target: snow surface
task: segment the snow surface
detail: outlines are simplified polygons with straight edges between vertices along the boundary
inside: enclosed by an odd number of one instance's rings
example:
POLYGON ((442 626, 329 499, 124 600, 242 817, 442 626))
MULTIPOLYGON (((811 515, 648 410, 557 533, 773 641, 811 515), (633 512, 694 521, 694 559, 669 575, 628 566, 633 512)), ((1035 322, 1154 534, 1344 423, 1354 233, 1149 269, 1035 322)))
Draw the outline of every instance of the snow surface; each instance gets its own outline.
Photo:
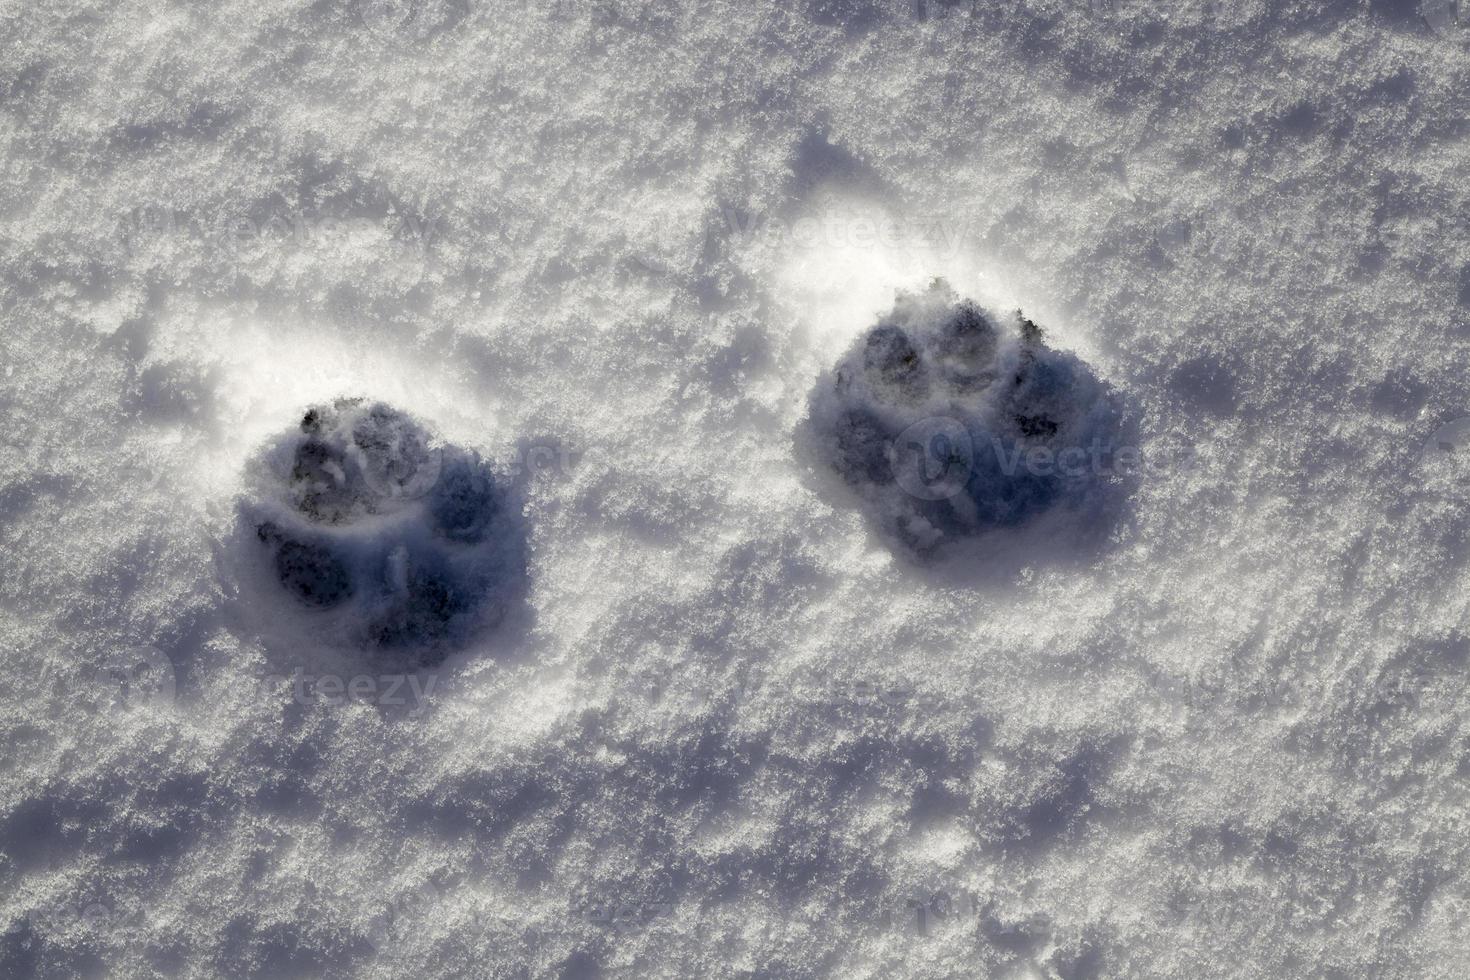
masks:
POLYGON ((1470 466, 1463 452, 1470 300, 1470 32, 1405 0, 689 1, 15 0, 0 4, 0 636, 6 661, 0 811, 0 973, 11 976, 708 977, 1458 976, 1466 971, 1470 466), (1000 309, 1023 309, 1109 385, 1136 419, 1144 472, 1102 548, 1082 554, 1043 544, 953 568, 916 567, 875 532, 860 508, 818 492, 795 440, 814 384, 895 300, 936 276, 1000 309), (347 395, 393 405, 525 485, 526 600, 425 679, 352 666, 284 676, 218 560, 260 453, 310 407, 347 395))

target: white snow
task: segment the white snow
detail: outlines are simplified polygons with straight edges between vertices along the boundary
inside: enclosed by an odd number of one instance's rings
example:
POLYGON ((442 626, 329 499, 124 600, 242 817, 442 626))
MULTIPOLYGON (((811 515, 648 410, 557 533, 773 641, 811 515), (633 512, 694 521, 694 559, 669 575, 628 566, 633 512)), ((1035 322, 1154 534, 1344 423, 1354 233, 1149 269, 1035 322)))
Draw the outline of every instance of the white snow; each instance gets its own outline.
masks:
POLYGON ((812 0, 793 4, 712 0, 213 2, 47 0, 0 7, 0 646, 8 665, 0 695, 0 973, 16 976, 914 976, 1450 976, 1466 972, 1466 662, 1469 455, 1426 447, 1470 413, 1468 33, 1398 2, 812 0), (904 289, 935 277, 1032 317, 1108 382, 1136 417, 1147 469, 1106 547, 1083 557, 1044 547, 944 570, 914 567, 858 511, 812 490, 794 438, 814 382, 904 289), (526 480, 526 608, 454 655, 414 713, 383 710, 381 683, 296 696, 230 594, 216 557, 257 453, 312 405, 346 394, 384 401, 526 480))

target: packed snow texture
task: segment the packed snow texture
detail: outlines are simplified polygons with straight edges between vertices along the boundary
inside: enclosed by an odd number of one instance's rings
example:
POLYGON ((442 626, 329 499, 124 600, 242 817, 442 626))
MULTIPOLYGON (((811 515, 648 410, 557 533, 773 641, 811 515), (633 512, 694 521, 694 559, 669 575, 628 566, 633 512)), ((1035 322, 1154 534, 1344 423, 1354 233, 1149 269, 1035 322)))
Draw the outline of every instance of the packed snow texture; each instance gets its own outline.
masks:
POLYGON ((916 554, 928 555, 989 530, 1017 528, 1059 511, 1074 538, 1094 535, 1102 518, 1108 489, 1118 470, 1120 414, 1105 389, 1079 359, 1047 346, 1040 327, 1020 313, 1000 318, 969 299, 961 300, 938 278, 923 293, 901 293, 894 308, 865 332, 830 373, 817 379, 803 441, 863 499, 879 529, 916 554))
POLYGON ((1467 973, 1470 470, 1456 440, 1470 366, 1470 57, 1465 30, 1399 0, 593 1, 362 4, 346 0, 41 0, 0 6, 0 637, 8 667, 0 696, 0 973, 13 976, 472 977, 1449 976, 1467 973), (1049 343, 1082 359, 1138 421, 1137 448, 1150 462, 1096 553, 1062 560, 1043 542, 1003 566, 915 567, 855 508, 812 487, 794 441, 816 382, 895 300, 934 278, 1045 325, 1049 343), (304 408, 348 394, 388 403, 524 482, 525 604, 423 677, 370 667, 282 669, 215 560, 254 479, 251 462, 304 408))

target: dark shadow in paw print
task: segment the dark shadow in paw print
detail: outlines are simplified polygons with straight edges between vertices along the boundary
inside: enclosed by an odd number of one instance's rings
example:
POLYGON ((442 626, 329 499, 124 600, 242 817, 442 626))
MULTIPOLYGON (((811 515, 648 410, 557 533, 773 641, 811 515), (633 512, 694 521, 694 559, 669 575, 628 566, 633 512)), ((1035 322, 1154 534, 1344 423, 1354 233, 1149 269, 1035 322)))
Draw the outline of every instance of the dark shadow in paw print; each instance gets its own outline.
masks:
POLYGON ((306 651, 333 651, 346 659, 342 669, 419 670, 437 665, 519 607, 527 578, 521 476, 501 473, 473 452, 438 443, 417 420, 389 406, 360 399, 340 399, 308 409, 296 429, 282 435, 250 463, 250 493, 240 502, 238 527, 231 544, 241 592, 264 636, 299 661, 306 651))
POLYGON ((482 541, 499 509, 494 480, 486 469, 467 459, 455 459, 443 470, 430 496, 429 509, 435 529, 448 540, 476 545, 482 541))
POLYGON ((881 532, 918 557, 930 557, 990 533, 1044 524, 1058 526, 1073 542, 1096 537, 1124 480, 1117 456, 1125 437, 1116 397, 1079 358, 1046 345, 1041 328, 1019 313, 1002 317, 958 296, 938 279, 925 293, 900 295, 893 310, 879 319, 818 382, 810 397, 808 418, 799 432, 799 449, 858 498, 881 532))
POLYGON ((257 535, 263 542, 275 544, 275 574, 286 591, 305 605, 324 608, 339 604, 352 595, 352 584, 348 568, 328 547, 321 544, 286 538, 275 524, 267 523, 257 527, 257 535))
POLYGON ((918 402, 927 396, 929 387, 926 367, 919 352, 908 335, 896 325, 890 323, 880 325, 868 333, 864 341, 863 357, 864 373, 869 385, 877 391, 885 392, 894 400, 918 402))

